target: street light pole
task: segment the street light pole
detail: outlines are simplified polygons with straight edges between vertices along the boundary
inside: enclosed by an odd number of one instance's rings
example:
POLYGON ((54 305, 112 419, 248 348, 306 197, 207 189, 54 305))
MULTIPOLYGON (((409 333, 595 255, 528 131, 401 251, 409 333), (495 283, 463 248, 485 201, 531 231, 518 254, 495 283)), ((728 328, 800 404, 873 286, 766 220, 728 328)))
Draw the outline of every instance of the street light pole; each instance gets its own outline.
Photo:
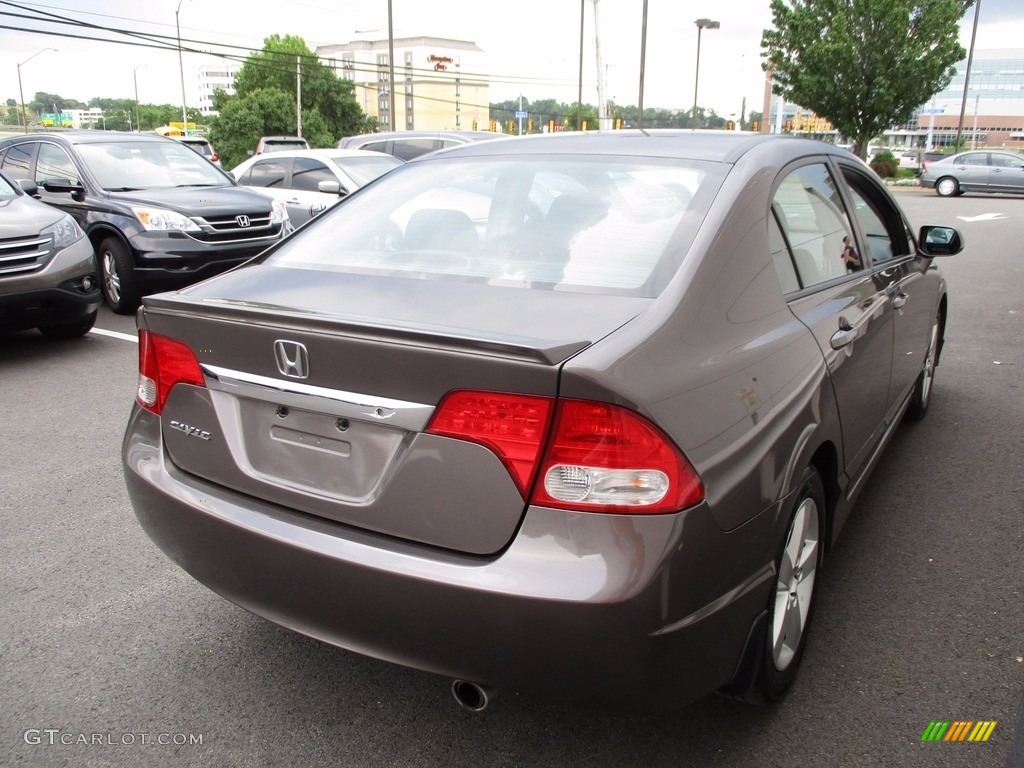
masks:
POLYGON ((701 33, 704 28, 713 29, 720 29, 720 22, 704 18, 700 18, 694 22, 698 29, 698 35, 696 55, 695 78, 694 101, 691 122, 691 130, 695 130, 696 124, 699 75, 700 48, 701 42, 701 33))
POLYGON ((179 16, 181 6, 184 0, 179 0, 177 8, 175 12, 176 21, 177 41, 182 98, 182 113, 183 133, 187 136, 187 119, 185 87, 181 40, 179 16))
POLYGON ((56 48, 49 47, 41 50, 34 54, 24 61, 17 64, 17 68, 19 88, 19 95, 21 103, 21 107, 23 127, 24 132, 28 134, 27 115, 24 99, 21 74, 21 67, 26 64, 34 58, 44 52, 51 51, 58 52, 56 48))
POLYGON ((138 67, 133 68, 133 75, 135 98, 135 116, 136 130, 141 132, 140 111, 137 78, 137 70, 145 66, 146 65, 141 65, 138 67))

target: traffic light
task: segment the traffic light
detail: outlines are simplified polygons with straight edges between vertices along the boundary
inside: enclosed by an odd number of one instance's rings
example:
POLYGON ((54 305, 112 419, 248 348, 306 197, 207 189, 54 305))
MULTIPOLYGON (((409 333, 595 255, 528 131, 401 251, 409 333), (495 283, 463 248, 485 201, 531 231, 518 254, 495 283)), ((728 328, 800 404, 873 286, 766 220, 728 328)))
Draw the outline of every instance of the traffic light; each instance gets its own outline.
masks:
POLYGON ((791 119, 787 119, 785 123, 785 131, 788 132, 792 132, 793 128, 793 122, 791 119))
POLYGON ((477 119, 473 119, 472 124, 472 130, 477 132, 478 128, 478 123, 477 119))
POLYGON ((506 125, 508 134, 513 134, 515 130, 515 123, 513 119, 507 119, 506 125))
POLYGON ((490 125, 489 130, 492 132, 497 132, 497 122, 494 118, 490 120, 490 125))
POLYGON ((533 118, 529 118, 528 121, 528 133, 533 133, 534 131, 534 122, 533 118))
POLYGON ((583 120, 581 124, 581 131, 586 131, 587 129, 587 121, 583 120))
POLYGON ((726 126, 726 130, 729 131, 733 131, 735 127, 735 126, 734 122, 730 120, 731 121, 727 121, 726 126))
POLYGON ((753 121, 751 127, 752 131, 757 132, 759 131, 759 122, 757 121, 753 121))
POLYGON ((614 129, 619 131, 622 127, 623 123, 623 119, 620 117, 616 117, 614 120, 614 129))
POLYGON ((555 130, 555 121, 552 117, 552 119, 549 119, 548 127, 548 131, 552 134, 555 130))

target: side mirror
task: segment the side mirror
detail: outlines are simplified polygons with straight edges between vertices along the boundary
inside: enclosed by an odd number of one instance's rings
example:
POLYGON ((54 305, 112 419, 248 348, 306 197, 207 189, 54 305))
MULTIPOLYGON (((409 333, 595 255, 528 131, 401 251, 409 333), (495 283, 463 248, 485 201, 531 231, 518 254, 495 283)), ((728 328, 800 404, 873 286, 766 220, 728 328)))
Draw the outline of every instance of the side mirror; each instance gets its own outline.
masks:
POLYGON ((341 186, 339 182, 335 180, 326 180, 318 182, 318 191, 322 193, 331 194, 342 194, 341 186))
POLYGON ((38 185, 34 180, 28 179, 19 179, 18 184, 22 191, 31 196, 38 196, 38 185))
POLYGON ((43 180, 43 189, 52 193, 77 193, 82 191, 82 186, 77 182, 73 182, 70 178, 56 177, 43 180))
POLYGON ((919 254, 927 257, 950 256, 961 252, 964 246, 963 239, 958 230, 948 227, 927 225, 920 228, 918 250, 919 254))
POLYGON ((257 153, 253 150, 246 150, 246 156, 248 157, 252 157, 257 153))

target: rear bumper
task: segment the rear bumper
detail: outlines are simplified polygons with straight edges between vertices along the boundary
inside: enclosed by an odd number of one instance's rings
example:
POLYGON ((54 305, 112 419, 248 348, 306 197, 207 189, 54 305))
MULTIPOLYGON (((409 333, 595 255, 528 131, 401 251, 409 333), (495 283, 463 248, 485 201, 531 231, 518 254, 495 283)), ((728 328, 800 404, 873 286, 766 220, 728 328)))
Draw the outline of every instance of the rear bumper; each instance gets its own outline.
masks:
POLYGON ((157 417, 135 408, 123 445, 126 485, 138 519, 149 537, 174 561, 214 592, 273 622, 339 647, 421 670, 557 699, 598 703, 625 708, 664 709, 694 701, 726 684, 735 673, 751 625, 767 604, 772 580, 772 554, 750 555, 759 542, 775 541, 763 527, 777 525, 770 510, 736 533, 722 533, 704 505, 677 515, 642 517, 576 514, 531 507, 509 548, 493 558, 469 557, 368 533, 264 503, 183 474, 171 466, 162 447, 157 417))

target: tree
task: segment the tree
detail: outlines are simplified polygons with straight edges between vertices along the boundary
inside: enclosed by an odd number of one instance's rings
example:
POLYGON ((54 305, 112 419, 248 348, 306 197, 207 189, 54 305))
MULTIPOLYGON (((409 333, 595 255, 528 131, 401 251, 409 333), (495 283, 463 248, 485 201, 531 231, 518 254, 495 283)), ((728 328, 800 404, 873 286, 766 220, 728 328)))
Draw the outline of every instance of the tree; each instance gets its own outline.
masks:
POLYGON ((220 91, 214 93, 214 105, 221 115, 210 120, 211 129, 210 138, 222 156, 225 167, 231 167, 245 159, 247 151, 254 148, 261 135, 295 135, 298 129, 296 114, 296 93, 301 90, 302 133, 312 147, 333 147, 341 137, 364 132, 367 125, 351 81, 338 78, 330 68, 320 63, 302 39, 295 36, 275 34, 265 39, 263 50, 250 55, 235 77, 233 97, 220 91))
POLYGON ((864 159, 869 141, 891 126, 909 120, 915 110, 950 83, 955 64, 964 58, 965 51, 958 41, 958 23, 974 0, 771 0, 774 29, 764 30, 762 37, 764 68, 772 74, 775 92, 827 119, 843 134, 854 142, 857 154, 864 159))

